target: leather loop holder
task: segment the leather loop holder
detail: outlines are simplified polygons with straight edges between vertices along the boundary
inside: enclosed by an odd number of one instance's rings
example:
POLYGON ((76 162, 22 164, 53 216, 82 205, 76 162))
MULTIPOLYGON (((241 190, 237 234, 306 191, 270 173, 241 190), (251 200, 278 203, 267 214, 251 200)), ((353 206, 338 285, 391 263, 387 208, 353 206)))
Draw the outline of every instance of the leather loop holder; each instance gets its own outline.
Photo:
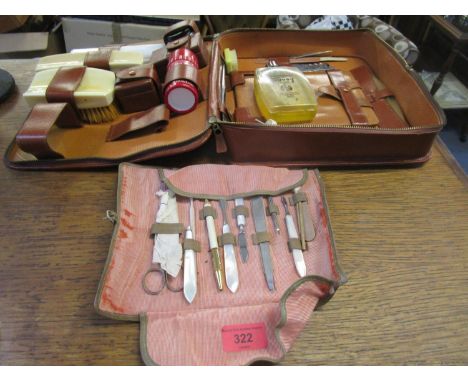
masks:
POLYGON ((162 92, 160 79, 156 67, 152 64, 148 64, 119 71, 116 75, 117 81, 115 88, 115 97, 123 113, 129 113, 142 111, 158 105, 162 103, 162 92))
POLYGON ((365 125, 369 123, 366 116, 361 109, 360 105, 352 91, 351 93, 352 86, 346 79, 341 71, 337 70, 331 70, 326 72, 327 73, 333 86, 335 87, 339 94, 344 105, 346 111, 350 120, 353 125, 365 125))
POLYGON ((86 55, 84 62, 84 66, 89 67, 97 68, 105 70, 110 70, 109 62, 111 57, 112 52, 116 48, 107 47, 109 48, 103 47, 96 51, 88 52, 86 55))
POLYGON ((80 84, 86 70, 86 67, 82 66, 81 67, 59 68, 47 88, 46 93, 46 99, 48 103, 67 103, 75 107, 77 106, 74 97, 74 93, 80 84))
POLYGON ((392 108, 385 99, 386 98, 394 95, 387 89, 377 89, 373 79, 373 73, 364 65, 351 70, 351 72, 356 79, 360 84, 364 93, 374 110, 379 119, 379 125, 383 128, 401 128, 408 127, 407 122, 402 119, 392 108))
POLYGON ((141 134, 151 133, 155 133, 162 130, 169 123, 170 113, 166 106, 163 104, 147 110, 139 112, 128 118, 112 125, 106 137, 106 141, 114 141, 124 137, 128 138, 138 136, 141 134), (151 132, 147 131, 151 128, 153 129, 151 132))
POLYGON ((38 159, 59 159, 64 157, 49 146, 47 139, 49 133, 53 126, 61 127, 62 128, 67 127, 72 128, 81 126, 81 122, 73 107, 69 104, 65 103, 54 103, 50 104, 36 104, 32 109, 30 113, 16 137, 16 143, 20 149, 35 156, 38 159))

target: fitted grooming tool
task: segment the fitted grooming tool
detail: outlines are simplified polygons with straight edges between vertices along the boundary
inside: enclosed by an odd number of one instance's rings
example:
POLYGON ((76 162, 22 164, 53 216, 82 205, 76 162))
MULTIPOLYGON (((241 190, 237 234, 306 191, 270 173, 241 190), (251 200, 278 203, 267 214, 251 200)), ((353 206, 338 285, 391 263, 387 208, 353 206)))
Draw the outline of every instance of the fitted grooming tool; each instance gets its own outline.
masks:
POLYGON ((305 75, 298 69, 294 67, 282 66, 278 66, 274 60, 269 60, 268 67, 256 69, 254 79, 254 93, 257 106, 265 120, 272 119, 279 123, 292 123, 312 120, 315 116, 317 109, 317 102, 314 89, 305 75))
MULTIPOLYGON (((239 282, 238 270, 234 247, 233 243, 228 242, 223 244, 224 258, 224 269, 226 281, 226 284, 230 291, 234 293, 238 290, 239 282)), ((222 230, 223 236, 227 234, 233 238, 228 222, 227 215, 227 206, 225 200, 220 200, 220 204, 222 212, 223 220, 223 225, 222 230)))
POLYGON ((97 50, 97 52, 77 53, 68 53, 58 54, 41 57, 39 60, 35 70, 38 71, 63 67, 83 66, 94 67, 116 71, 143 64, 144 60, 143 53, 137 52, 110 50, 106 52, 97 50))
POLYGON ((144 62, 147 62, 151 57, 152 53, 156 50, 164 47, 164 44, 134 44, 132 45, 112 46, 101 48, 84 48, 74 49, 69 53, 78 53, 97 52, 103 49, 107 50, 108 49, 112 49, 113 51, 139 53, 143 55, 144 62))
POLYGON ((190 81, 183 78, 178 78, 181 73, 187 72, 196 74, 199 66, 197 56, 190 50, 186 48, 179 48, 170 54, 168 61, 168 64, 166 76, 166 83, 164 91, 164 102, 172 112, 179 114, 187 113, 193 110, 199 102, 199 93, 196 85, 190 81))
POLYGON ((262 261, 264 273, 268 288, 271 292, 275 290, 275 286, 272 261, 270 253, 270 247, 268 241, 268 236, 266 219, 265 210, 262 197, 254 197, 251 201, 252 216, 254 221, 257 240, 257 244, 259 245, 262 261))
POLYGON ((268 197, 268 211, 270 216, 271 216, 273 224, 275 230, 278 235, 280 234, 280 229, 278 221, 278 216, 279 212, 278 208, 275 204, 272 197, 268 197))
POLYGON ((319 62, 320 63, 302 63, 292 64, 292 65, 300 70, 304 73, 308 73, 320 71, 324 71, 336 69, 327 63, 323 63, 319 62))
POLYGON ((285 210, 285 222, 287 229, 289 241, 288 244, 292 253, 297 272, 303 278, 306 274, 306 267, 304 259, 302 250, 296 247, 300 246, 298 239, 298 234, 294 222, 292 215, 290 214, 286 198, 282 195, 281 200, 285 210))
MULTIPOLYGON (((303 207, 301 202, 298 202, 297 204, 296 202, 297 219, 299 227, 300 235, 301 246, 302 250, 306 250, 307 248, 305 238, 305 231, 304 222, 303 207)), ((299 187, 294 189, 294 193, 296 194, 300 191, 299 187)))
MULTIPOLYGON (((215 225, 213 216, 207 215, 205 218, 208 235, 210 252, 211 252, 213 267, 216 280, 218 288, 221 292, 223 289, 223 271, 219 251, 215 225)), ((210 208, 212 207, 209 201, 206 199, 204 206, 210 208)))
POLYGON ((91 123, 100 123, 112 121, 119 115, 119 112, 114 104, 114 91, 115 73, 108 71, 94 68, 76 67, 71 68, 64 68, 44 70, 36 73, 28 89, 23 95, 27 102, 31 107, 38 103, 49 103, 64 102, 71 103, 77 110, 82 120, 91 123))
POLYGON ((160 199, 160 204, 156 216, 156 222, 152 228, 152 233, 155 233, 151 265, 149 269, 144 275, 142 281, 142 287, 147 294, 154 295, 158 295, 166 287, 173 292, 180 292, 183 288, 172 288, 168 279, 168 274, 175 278, 180 271, 182 259, 182 249, 179 243, 178 222, 177 204, 175 196, 171 191, 167 191, 164 183, 161 183, 161 189, 157 193, 160 199), (149 286, 149 276, 158 273, 161 277, 161 282, 159 288, 149 286))
MULTIPOLYGON (((236 216, 237 225, 239 230, 238 235, 238 243, 240 251, 240 256, 243 263, 246 263, 249 255, 248 252, 247 239, 246 241, 245 231, 246 217, 244 213, 237 213, 236 216)), ((234 202, 236 207, 245 208, 243 198, 236 198, 234 202)))
POLYGON ((300 206, 300 210, 302 215, 302 219, 301 223, 303 226, 303 231, 304 241, 307 242, 313 241, 316 235, 313 220, 310 211, 308 207, 308 202, 306 194, 301 191, 299 187, 294 190, 295 194, 295 203, 300 206))
MULTIPOLYGON (((196 295, 197 291, 197 269, 195 253, 194 249, 185 249, 184 254, 184 277, 183 292, 186 299, 189 303, 192 303, 196 295)), ((190 201, 189 214, 189 225, 187 228, 185 235, 185 239, 194 239, 195 235, 195 216, 193 203, 193 199, 191 197, 190 201)))

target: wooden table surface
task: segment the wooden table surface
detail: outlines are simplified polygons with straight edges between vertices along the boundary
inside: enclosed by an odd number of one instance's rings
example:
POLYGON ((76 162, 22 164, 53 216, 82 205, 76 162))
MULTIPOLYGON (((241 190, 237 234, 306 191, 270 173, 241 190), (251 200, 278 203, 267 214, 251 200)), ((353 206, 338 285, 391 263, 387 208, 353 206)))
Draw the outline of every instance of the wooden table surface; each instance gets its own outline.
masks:
MULTIPOLYGON (((333 299, 312 315, 308 324, 282 363, 286 365, 349 364, 372 365, 419 364, 468 364, 468 182, 439 140, 434 147, 432 160, 420 168, 331 171, 322 171, 338 253, 350 281, 338 290, 333 299)), ((139 323, 114 321, 100 316, 93 310, 93 301, 107 254, 113 227, 104 217, 106 210, 115 209, 117 174, 115 170, 99 171, 49 172, 15 171, 0 165, 0 365, 19 365, 140 364, 139 323)), ((0 152, 4 152, 29 110, 20 95, 30 82, 35 61, 0 61, 0 66, 14 74, 19 90, 5 103, 0 105, 0 152)), ((213 149, 211 144, 180 161, 190 161, 195 154, 200 158, 213 149)))

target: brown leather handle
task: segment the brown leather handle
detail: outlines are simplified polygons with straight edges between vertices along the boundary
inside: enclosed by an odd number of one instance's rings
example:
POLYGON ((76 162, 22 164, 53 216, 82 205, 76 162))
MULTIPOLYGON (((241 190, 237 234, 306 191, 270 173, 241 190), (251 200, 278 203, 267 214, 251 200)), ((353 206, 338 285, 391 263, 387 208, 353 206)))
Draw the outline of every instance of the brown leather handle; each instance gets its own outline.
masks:
POLYGON ((50 147, 47 140, 49 132, 54 125, 61 127, 81 127, 81 122, 73 107, 66 103, 59 103, 47 104, 36 104, 32 109, 19 132, 16 134, 16 142, 20 149, 35 156, 38 159, 56 159, 63 158, 63 155, 57 152, 50 147))

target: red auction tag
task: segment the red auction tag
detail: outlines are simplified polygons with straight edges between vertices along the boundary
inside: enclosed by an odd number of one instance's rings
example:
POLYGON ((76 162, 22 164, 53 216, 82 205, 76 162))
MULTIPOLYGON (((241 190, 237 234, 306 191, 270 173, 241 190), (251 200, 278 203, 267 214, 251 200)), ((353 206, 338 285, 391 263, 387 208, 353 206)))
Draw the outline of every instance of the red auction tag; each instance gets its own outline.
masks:
POLYGON ((237 352, 247 350, 263 349, 267 347, 267 341, 265 323, 255 323, 253 324, 248 324, 230 325, 222 327, 222 334, 223 350, 226 352, 237 352))

